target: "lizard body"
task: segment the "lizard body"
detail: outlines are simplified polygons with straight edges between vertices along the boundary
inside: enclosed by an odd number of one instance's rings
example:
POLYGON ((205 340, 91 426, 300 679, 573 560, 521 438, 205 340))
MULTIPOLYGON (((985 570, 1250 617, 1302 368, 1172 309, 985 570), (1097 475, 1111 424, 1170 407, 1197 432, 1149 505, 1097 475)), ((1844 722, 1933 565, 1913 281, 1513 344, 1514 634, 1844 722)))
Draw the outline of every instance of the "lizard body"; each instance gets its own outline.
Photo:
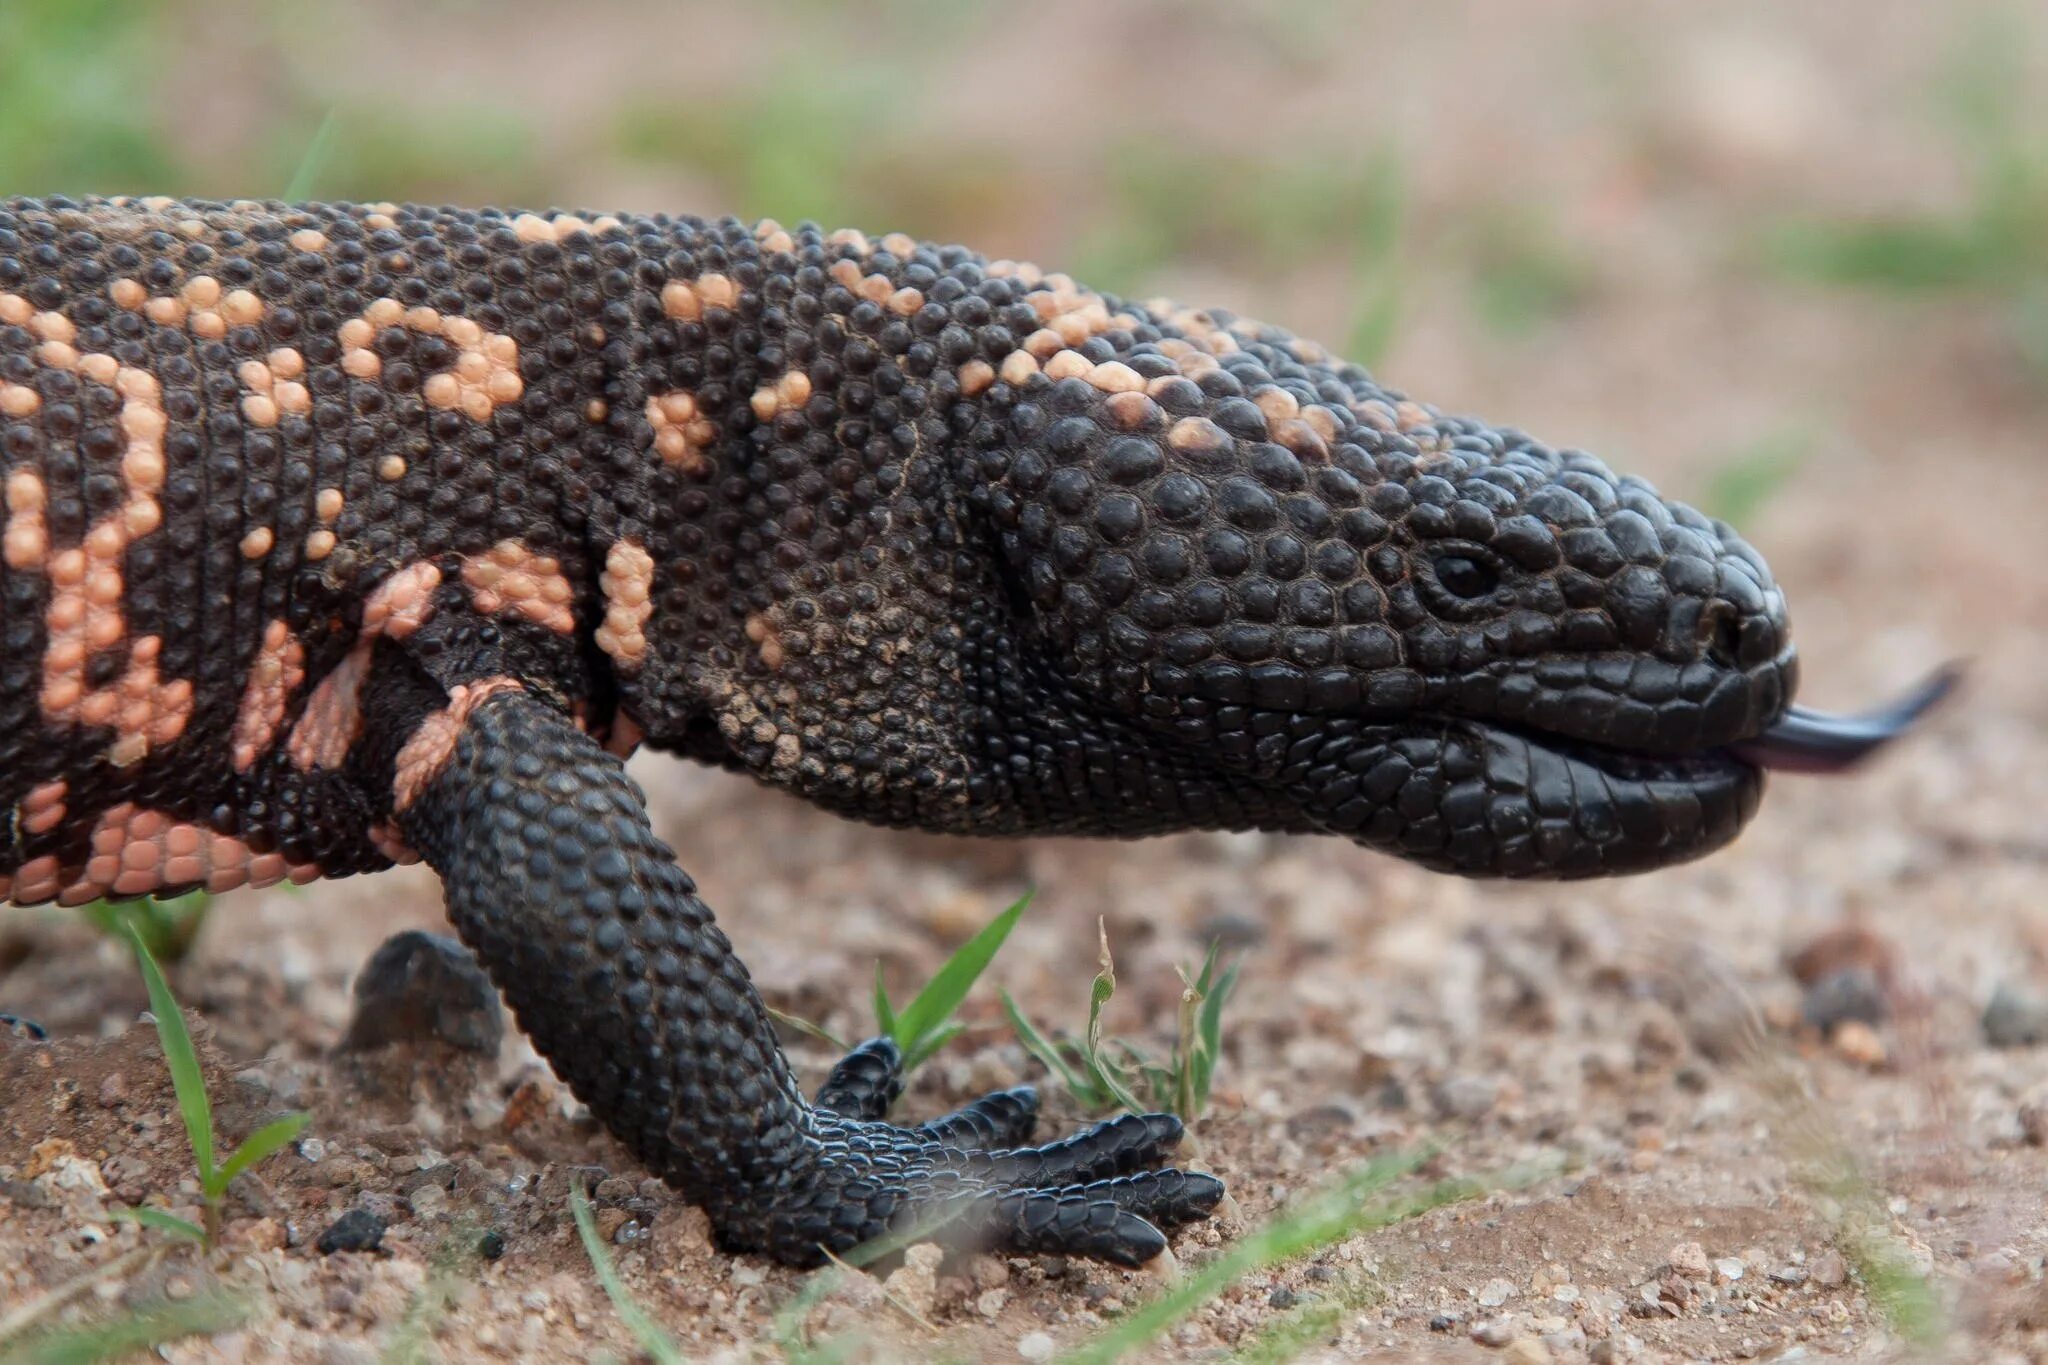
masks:
POLYGON ((1048 1147, 1026 1148, 1036 1101, 1011 1091, 915 1129, 880 1121, 901 1082, 886 1043, 857 1048, 813 1101, 799 1094, 743 967, 646 819, 618 757, 645 742, 753 775, 849 817, 956 833, 1137 835, 1197 827, 1329 832, 1466 875, 1581 876, 1655 868, 1725 844, 1757 808, 1762 773, 1740 750, 1785 717, 1796 674, 1782 599, 1761 559, 1728 528, 1581 454, 1417 404, 1276 327, 1091 291, 1063 276, 902 237, 692 219, 338 205, 57 199, 0 201, 0 899, 61 902, 366 872, 422 856, 443 876, 451 916, 565 1081, 640 1157, 708 1210, 726 1245, 805 1262, 945 1205, 989 1244, 1142 1261, 1222 1195, 1213 1177, 1147 1168, 1178 1141, 1173 1119, 1128 1116, 1048 1147))

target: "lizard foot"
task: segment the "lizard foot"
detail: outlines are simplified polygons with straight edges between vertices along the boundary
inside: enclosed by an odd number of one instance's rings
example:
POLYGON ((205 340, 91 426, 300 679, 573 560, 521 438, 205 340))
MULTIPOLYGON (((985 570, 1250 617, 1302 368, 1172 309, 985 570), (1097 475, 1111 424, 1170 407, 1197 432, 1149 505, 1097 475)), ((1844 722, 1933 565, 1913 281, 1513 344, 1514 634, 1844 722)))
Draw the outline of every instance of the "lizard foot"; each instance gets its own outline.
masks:
POLYGON ((1128 1266, 1141 1265, 1166 1249, 1165 1232, 1208 1215, 1225 1193, 1221 1181, 1205 1173, 1147 1169, 1176 1148, 1184 1130, 1180 1119, 1166 1114, 1122 1115, 1045 1145, 1025 1146, 1036 1120, 1037 1093, 1029 1086, 991 1093, 954 1112, 911 1127, 879 1122, 902 1088, 900 1053, 892 1041, 882 1037, 862 1043, 838 1064, 819 1091, 812 1111, 836 1153, 815 1170, 800 1198, 808 1206, 788 1232, 829 1246, 844 1239, 848 1228, 900 1230, 929 1226, 935 1239, 989 1250, 1086 1256, 1128 1266), (821 1216, 835 1225, 830 1231, 815 1224, 821 1216))

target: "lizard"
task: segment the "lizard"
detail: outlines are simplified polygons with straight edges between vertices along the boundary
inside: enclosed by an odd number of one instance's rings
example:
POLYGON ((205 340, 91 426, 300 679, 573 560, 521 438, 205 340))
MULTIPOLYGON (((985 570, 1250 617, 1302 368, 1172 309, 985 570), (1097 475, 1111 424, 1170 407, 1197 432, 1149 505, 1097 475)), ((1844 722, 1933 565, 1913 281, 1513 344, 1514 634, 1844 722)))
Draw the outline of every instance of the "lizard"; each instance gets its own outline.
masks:
POLYGON ((860 1044, 806 1098, 743 964, 648 819, 623 760, 639 743, 740 772, 855 820, 958 834, 1140 836, 1194 828, 1328 834, 1464 876, 1573 878, 1657 869, 1725 846, 1757 811, 1766 767, 1841 768, 1904 728, 1945 683, 1861 721, 1793 706, 1797 667, 1782 590, 1737 532, 1580 452, 1416 402, 1306 340, 1228 312, 1122 299, 1035 266, 901 235, 723 219, 329 203, 54 197, 0 203, 0 901, 65 903, 360 874, 423 859, 441 876, 448 915, 560 1077, 633 1155, 707 1213, 722 1247, 801 1265, 928 1217, 984 1247, 1144 1264, 1224 1195, 1213 1174, 1164 1166, 1182 1122, 1128 1114, 1035 1146, 1036 1092, 1020 1086, 917 1125, 889 1124, 902 1061, 886 1038, 860 1044))

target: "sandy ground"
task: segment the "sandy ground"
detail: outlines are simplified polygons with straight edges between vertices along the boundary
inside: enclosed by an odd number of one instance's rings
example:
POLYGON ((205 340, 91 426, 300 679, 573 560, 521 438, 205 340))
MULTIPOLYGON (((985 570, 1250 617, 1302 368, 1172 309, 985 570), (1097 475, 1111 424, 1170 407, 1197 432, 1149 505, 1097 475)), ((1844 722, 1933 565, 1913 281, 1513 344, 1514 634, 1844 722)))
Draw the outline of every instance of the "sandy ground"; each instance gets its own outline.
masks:
MULTIPOLYGON (((1196 1131, 1200 1160, 1230 1181, 1238 1212, 1179 1239, 1186 1269, 1352 1161, 1435 1144, 1428 1177, 1551 1173, 1246 1278, 1153 1347, 1158 1359, 1223 1360, 1321 1308, 1297 1345, 1310 1358, 1578 1360, 1893 1357, 1918 1319, 1880 1304, 1866 1278, 1884 1257, 1932 1290, 1949 1359, 2047 1359, 2048 1048, 1989 1046, 1979 1019, 1995 990, 2048 997, 2047 696, 2047 408, 1982 299, 1882 298, 1789 283, 1746 258, 1753 223, 1775 206, 1838 212, 1959 203, 1967 180, 1924 106, 1956 18, 1931 6, 1603 6, 1314 8, 1318 39, 1261 45, 1255 21, 1221 7, 1045 5, 1000 42, 970 43, 928 98, 1019 158, 1088 163, 1090 133, 1121 111, 1252 147, 1277 128, 1367 128, 1401 146, 1424 235, 1504 198, 1535 202, 1595 266, 1588 297, 1532 335, 1504 341, 1476 325, 1441 257, 1421 252, 1385 376, 1428 399, 1592 448, 1678 492, 1700 492, 1729 451, 1789 424, 1815 433, 1808 458, 1748 525, 1788 590, 1813 704, 1857 706, 1958 655, 1972 661, 1968 699, 1854 781, 1778 781, 1750 833, 1707 863, 1616 884, 1514 887, 1454 883, 1332 841, 1194 835, 1133 845, 945 841, 848 826, 731 778, 643 755, 634 771, 771 1004, 859 1036, 875 960, 905 990, 1025 886, 1038 900, 991 973, 1043 1022, 1079 1027, 1101 917, 1119 957, 1112 1030, 1163 1047, 1184 963, 1219 933, 1244 953, 1212 1115, 1196 1131), (1876 1024, 1820 1035, 1792 958, 1861 992, 1876 1024)), ((803 1276, 712 1252, 702 1223, 593 1128, 517 1039, 483 1067, 428 1048, 362 1066, 333 1060, 355 967, 392 931, 442 925, 433 878, 413 868, 370 880, 224 898, 173 982, 202 1018, 223 1127, 235 1136, 282 1108, 310 1108, 313 1137, 236 1190, 218 1274, 253 1297, 246 1328, 166 1348, 169 1358, 371 1360, 391 1344, 430 1277, 454 1302, 418 1316, 441 1359, 632 1355, 576 1241, 562 1193, 573 1172, 600 1166, 599 1212, 629 1286, 694 1359, 766 1356, 803 1276), (390 1219, 381 1253, 319 1254, 314 1239, 354 1206, 390 1219), (463 1259, 483 1227, 504 1236, 501 1259, 463 1259)), ((51 1025, 53 1046, 0 1043, 0 1305, 19 1306, 148 1239, 104 1210, 146 1196, 191 1205, 190 1168, 136 974, 115 946, 51 915, 19 911, 0 923, 0 1005, 51 1025)), ((816 1337, 866 1337, 874 1354, 1027 1360, 1081 1341, 1157 1288, 1152 1280, 1086 1264, 982 1257, 892 1282, 928 1326, 856 1283, 810 1315, 816 1337)), ((1270 280, 1193 261, 1159 272, 1175 292, 1329 335, 1342 332, 1344 278, 1308 265, 1270 280)), ((900 1111, 917 1116, 1037 1074, 984 985, 968 1004, 969 1032, 918 1076, 900 1111)), ((530 43, 494 65, 455 42, 476 7, 435 7, 401 65, 450 51, 450 96, 542 62, 530 43)), ((185 1250, 86 1296, 70 1315, 204 1292, 213 1271, 185 1250)), ((601 101, 607 65, 574 42, 541 106, 568 125, 601 101)), ((561 197, 691 208, 698 186, 619 174, 561 197)), ((985 243, 1055 260, 1086 197, 985 243)), ((785 15, 701 26, 736 51, 802 21, 785 15)), ((646 81, 676 49, 637 48, 617 59, 646 81)), ((824 1050, 794 1042, 808 1076, 822 1075, 824 1050)), ((1083 1117, 1054 1094, 1052 1132, 1083 1117)))

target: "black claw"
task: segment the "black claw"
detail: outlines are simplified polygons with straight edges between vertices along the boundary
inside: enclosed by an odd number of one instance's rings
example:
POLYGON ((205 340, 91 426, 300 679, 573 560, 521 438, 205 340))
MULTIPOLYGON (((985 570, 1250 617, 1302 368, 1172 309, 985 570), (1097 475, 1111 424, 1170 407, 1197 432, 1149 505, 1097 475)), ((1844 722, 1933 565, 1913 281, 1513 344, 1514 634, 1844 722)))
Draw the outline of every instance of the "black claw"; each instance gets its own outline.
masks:
POLYGON ((1210 1174, 1172 1169, 1146 1171, 1089 1186, 1088 1190, 1114 1200, 1126 1210, 1140 1214, 1149 1221, 1168 1230, 1208 1217, 1227 1192, 1221 1180, 1210 1174))
POLYGON ((1130 1267, 1142 1266, 1167 1248, 1165 1234, 1144 1219, 1086 1188, 1077 1190, 1023 1190, 1002 1196, 989 1203, 986 1221, 994 1242, 1015 1253, 1080 1256, 1130 1267))
POLYGON ((1173 1150, 1184 1131, 1180 1120, 1168 1114, 1121 1115, 1061 1140, 1033 1148, 983 1154, 978 1162, 970 1157, 966 1169, 988 1182, 1043 1188, 1077 1185, 1128 1174, 1156 1163, 1173 1150))
POLYGON ((887 1037, 875 1037, 858 1044, 836 1064, 817 1092, 815 1107, 850 1118, 877 1121, 885 1116, 903 1089, 901 1053, 896 1044, 887 1037))
POLYGON ((922 1123, 917 1129, 921 1134, 948 1147, 988 1150, 1015 1147, 1028 1142, 1036 1124, 1039 1101, 1035 1088, 1027 1085, 985 1095, 958 1110, 922 1123))

